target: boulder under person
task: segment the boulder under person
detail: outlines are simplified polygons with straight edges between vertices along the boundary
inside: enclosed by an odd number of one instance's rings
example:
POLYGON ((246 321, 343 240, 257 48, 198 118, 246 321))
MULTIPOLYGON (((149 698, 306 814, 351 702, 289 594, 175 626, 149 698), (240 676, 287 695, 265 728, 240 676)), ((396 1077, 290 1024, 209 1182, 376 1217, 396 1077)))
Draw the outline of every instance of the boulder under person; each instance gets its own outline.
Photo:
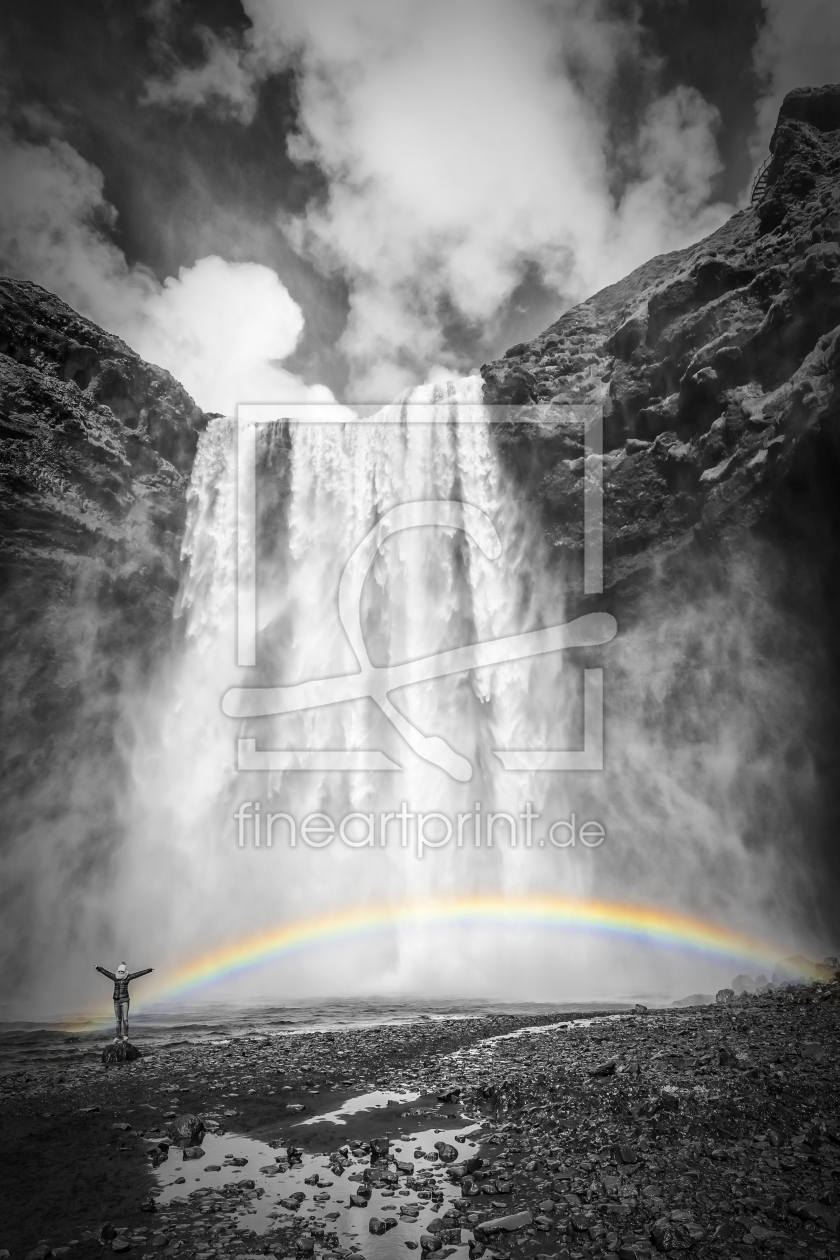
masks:
POLYGON ((130 1001, 129 994, 129 983, 136 978, 152 972, 155 968, 148 968, 128 974, 126 962, 122 961, 119 965, 115 974, 99 965, 94 966, 96 970, 114 982, 113 998, 116 1023, 116 1034, 113 1041, 127 1040, 129 1035, 129 1025, 128 1021, 130 1001))

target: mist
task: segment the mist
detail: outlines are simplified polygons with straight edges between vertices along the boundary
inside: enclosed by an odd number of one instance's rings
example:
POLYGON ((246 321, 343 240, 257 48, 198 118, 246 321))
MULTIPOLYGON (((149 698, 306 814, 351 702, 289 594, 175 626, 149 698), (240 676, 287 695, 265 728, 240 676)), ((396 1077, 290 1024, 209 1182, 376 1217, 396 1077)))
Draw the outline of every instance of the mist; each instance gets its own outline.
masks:
MULTIPOLYGON (((494 449, 487 420, 475 423, 482 382, 471 379, 416 391, 373 424, 261 424, 258 445, 258 631, 256 672, 236 665, 237 518, 235 425, 216 419, 202 439, 193 476, 179 617, 184 638, 161 659, 151 684, 122 695, 123 752, 129 772, 115 809, 120 841, 95 898, 76 907, 75 933, 87 948, 41 977, 39 1001, 65 1007, 95 1003, 99 983, 86 973, 87 952, 169 967, 281 924, 364 906, 379 907, 471 893, 546 894, 659 906, 737 928, 786 954, 801 951, 820 957, 830 948, 831 925, 814 916, 814 874, 821 862, 815 836, 815 767, 801 745, 817 681, 787 618, 770 597, 773 554, 747 550, 722 580, 698 562, 685 585, 652 584, 640 602, 616 606, 620 633, 607 647, 561 652, 413 686, 394 696, 398 707, 420 732, 441 737, 473 766, 466 784, 414 754, 370 701, 339 703, 284 717, 233 720, 222 713, 221 700, 230 687, 295 683, 354 672, 358 665, 337 615, 337 589, 344 563, 377 518, 398 502, 455 497, 488 513, 503 543, 500 558, 491 561, 461 533, 411 529, 384 543, 364 587, 361 625, 373 661, 394 663, 569 620, 564 572, 547 552, 533 508, 519 500, 494 449), (583 741, 582 669, 604 668, 606 741, 603 773, 513 773, 502 770, 496 748, 581 748, 583 741), (520 819, 528 802, 540 818, 531 848, 498 825, 492 846, 475 844, 473 823, 441 848, 404 844, 393 822, 383 847, 380 819, 406 803, 414 815, 500 812, 520 819), (259 749, 380 749, 402 768, 400 773, 237 770, 237 744, 247 738, 259 749), (323 848, 307 845, 298 832, 304 818, 317 812, 338 824, 348 814, 374 815, 372 844, 363 819, 323 848), (604 843, 558 847, 545 841, 550 822, 600 823, 604 843), (262 844, 256 846, 252 806, 260 802, 262 844), (281 814, 267 846, 266 818, 281 814), (451 427, 460 406, 473 422, 451 427)), ((546 1001, 667 1000, 727 985, 744 964, 586 932, 415 925, 409 916, 379 934, 314 947, 212 984, 195 996, 247 1000, 386 994, 456 995, 546 1001)), ((59 889, 46 879, 39 893, 43 918, 56 913, 59 889)))
MULTIPOLYGON (((22 114, 5 101, 0 144, 0 258, 5 272, 41 283, 176 377, 206 411, 220 415, 202 438, 191 482, 181 584, 171 636, 149 645, 151 673, 120 654, 81 580, 65 627, 86 690, 77 729, 97 738, 64 748, 10 821, 16 839, 5 852, 3 952, 16 1002, 30 1011, 78 1009, 102 996, 90 964, 117 956, 163 968, 264 927, 353 904, 492 890, 559 893, 673 906, 815 957, 832 949, 831 923, 815 911, 824 864, 818 758, 809 725, 819 698, 820 652, 772 597, 773 547, 749 549, 721 575, 698 567, 678 589, 654 582, 619 615, 619 635, 608 648, 474 672, 453 689, 427 683, 404 703, 421 731, 443 737, 474 763, 474 781, 464 787, 407 751, 373 705, 333 706, 316 717, 238 726, 221 712, 223 692, 244 682, 235 654, 236 501, 232 417, 241 402, 277 403, 284 416, 336 398, 320 378, 291 366, 307 332, 304 305, 275 266, 208 253, 162 275, 125 252, 103 172, 78 150, 64 121, 46 111, 22 114), (516 816, 526 800, 546 819, 597 819, 607 834, 600 848, 446 847, 423 854, 398 847, 238 847, 234 813, 244 800, 293 813, 391 812, 404 801, 454 817, 476 801, 516 816), (580 747, 583 670, 604 667, 607 741, 604 774, 504 779, 492 750, 525 739, 537 746, 580 747), (317 738, 319 747, 387 747, 403 769, 391 779, 236 773, 237 738, 271 749, 317 738), (99 756, 113 726, 117 745, 99 756)), ((720 197, 719 110, 692 85, 649 91, 632 132, 616 142, 610 86, 629 63, 653 84, 656 70, 635 11, 598 3, 336 4, 247 2, 244 35, 204 32, 201 63, 181 64, 173 47, 144 85, 137 110, 213 114, 246 129, 272 76, 292 71, 298 91, 294 128, 277 138, 277 150, 320 173, 326 191, 299 208, 277 205, 271 227, 312 270, 346 287, 347 309, 335 347, 351 403, 386 403, 408 388, 424 399, 477 402, 479 360, 510 327, 523 336, 648 258, 698 241, 747 201, 720 197), (539 295, 539 315, 520 308, 530 286, 539 295)), ((713 992, 732 978, 725 963, 572 933, 418 931, 406 922, 387 935, 321 948, 251 972, 212 993, 243 998, 417 992, 569 1000, 713 992)), ((507 480, 489 439, 468 451, 448 435, 402 470, 413 498, 470 494, 498 526, 504 550, 495 567, 462 539, 387 546, 364 590, 365 627, 382 659, 410 660, 463 644, 559 623, 572 615, 564 572, 507 480)), ((260 647, 264 683, 287 684, 354 667, 334 606, 340 567, 376 516, 395 501, 400 422, 377 445, 338 449, 331 425, 261 438, 260 647)), ((751 133, 757 167, 784 91, 832 78, 840 23, 833 7, 769 2, 753 58, 761 84, 751 133)), ((19 645, 21 679, 37 673, 40 643, 19 645)), ((167 5, 155 7, 161 47, 168 47, 167 5)), ((17 758, 26 756, 28 727, 11 735, 17 758)))

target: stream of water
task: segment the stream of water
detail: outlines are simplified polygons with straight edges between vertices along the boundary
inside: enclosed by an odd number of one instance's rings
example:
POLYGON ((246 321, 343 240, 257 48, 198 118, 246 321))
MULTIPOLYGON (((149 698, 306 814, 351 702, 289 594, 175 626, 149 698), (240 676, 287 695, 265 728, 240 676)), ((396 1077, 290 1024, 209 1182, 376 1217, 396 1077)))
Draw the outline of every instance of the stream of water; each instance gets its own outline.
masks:
MULTIPOLYGON (((343 1147, 351 1163, 339 1176, 326 1155, 300 1153, 291 1164, 277 1145, 230 1134, 207 1133, 202 1139, 203 1157, 182 1161, 177 1147, 170 1147, 170 1159, 155 1171, 161 1190, 157 1200, 159 1212, 165 1216, 167 1208, 187 1205, 208 1227, 207 1247, 237 1229, 248 1229, 271 1240, 279 1255, 295 1250, 290 1231, 302 1217, 306 1224, 295 1229, 320 1241, 334 1237, 336 1246, 355 1247, 356 1253, 372 1260, 385 1260, 408 1245, 416 1246, 433 1221, 442 1219, 449 1203, 460 1197, 460 1188, 447 1178, 435 1144, 458 1144, 459 1154, 477 1144, 466 1136, 476 1125, 462 1122, 459 1128, 413 1129, 391 1145, 391 1170, 403 1165, 392 1185, 374 1184, 367 1206, 352 1206, 349 1196, 360 1188, 363 1170, 370 1167, 370 1158, 357 1148, 343 1147), (394 1222, 383 1235, 371 1234, 368 1224, 372 1218, 394 1222)), ((406 1104, 413 1095, 395 1093, 386 1095, 363 1094, 346 1102, 341 1109, 344 1116, 388 1111, 388 1102, 406 1104)), ((448 1248, 453 1256, 466 1256, 472 1230, 461 1229, 458 1242, 448 1248)), ((343 1122, 329 1114, 315 1117, 308 1123, 343 1122)))

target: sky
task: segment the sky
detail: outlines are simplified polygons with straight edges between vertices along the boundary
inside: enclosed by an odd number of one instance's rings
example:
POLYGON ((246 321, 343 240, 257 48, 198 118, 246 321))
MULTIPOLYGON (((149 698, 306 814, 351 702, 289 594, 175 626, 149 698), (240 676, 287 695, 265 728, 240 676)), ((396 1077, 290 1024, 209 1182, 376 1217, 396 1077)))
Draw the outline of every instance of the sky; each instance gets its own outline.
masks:
POLYGON ((568 308, 655 254, 694 243, 745 203, 787 89, 830 81, 840 60, 840 9, 830 0, 426 0, 147 0, 127 6, 112 0, 7 0, 0 40, 0 270, 44 285, 177 376, 206 409, 230 414, 239 401, 388 401, 409 384, 468 374, 518 340, 534 335, 568 308))

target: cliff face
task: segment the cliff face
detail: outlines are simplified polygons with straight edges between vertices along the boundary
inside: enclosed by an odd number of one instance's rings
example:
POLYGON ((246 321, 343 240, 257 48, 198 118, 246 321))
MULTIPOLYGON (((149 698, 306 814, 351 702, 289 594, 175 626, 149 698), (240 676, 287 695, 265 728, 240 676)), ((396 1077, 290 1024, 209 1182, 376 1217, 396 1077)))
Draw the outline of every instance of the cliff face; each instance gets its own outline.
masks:
MULTIPOLYGON (((38 844, 52 876, 75 888, 94 887, 113 843, 122 770, 119 755, 119 730, 125 694, 140 683, 171 638, 173 604, 178 587, 187 486, 198 437, 207 419, 172 376, 143 362, 135 353, 35 284, 0 279, 0 631, 3 643, 0 704, 4 734, 1 765, 4 829, 13 842, 0 851, 0 922, 4 905, 15 901, 17 922, 29 890, 17 864, 27 844, 38 844)), ((0 940, 4 955, 26 965, 13 943, 0 940)))
POLYGON ((41 287, 22 281, 0 280, 0 425, 2 469, 0 488, 1 561, 5 576, 39 573, 57 578, 89 569, 92 562, 110 587, 130 599, 126 588, 141 578, 144 603, 170 600, 177 580, 177 559, 184 518, 185 485, 205 418, 186 393, 167 373, 145 363, 125 345, 83 318, 41 287))
MULTIPOLYGON (((787 897, 807 934, 813 928, 830 940, 837 930, 840 722, 840 339, 840 86, 792 92, 785 100, 752 205, 691 249, 656 258, 561 317, 542 334, 483 368, 486 401, 540 407, 536 424, 498 424, 495 441, 519 490, 534 506, 568 598, 567 613, 608 606, 619 618, 616 645, 595 662, 607 666, 605 791, 624 792, 629 780, 616 770, 636 746, 660 749, 658 763, 644 765, 639 790, 653 792, 663 768, 683 792, 678 819, 690 819, 693 799, 705 802, 712 836, 730 824, 759 873, 778 865, 772 896, 787 897), (604 403, 604 594, 591 601, 581 593, 584 476, 583 419, 550 408, 550 403, 604 403), (681 757, 702 769, 697 775, 673 773, 681 757)), ((691 842, 675 821, 672 844, 691 842)))
MULTIPOLYGON (((502 359, 482 367, 488 403, 604 402, 604 479, 606 584, 615 587, 685 547, 749 528, 764 528, 779 513, 818 533, 836 532, 840 441, 840 87, 794 91, 785 99, 771 144, 771 158, 752 207, 737 214, 717 232, 690 249, 658 257, 564 315, 535 340, 512 347, 502 359)), ((579 426, 550 412, 539 433, 499 429, 498 440, 523 489, 538 500, 547 536, 566 555, 581 547, 583 451, 579 426)))

